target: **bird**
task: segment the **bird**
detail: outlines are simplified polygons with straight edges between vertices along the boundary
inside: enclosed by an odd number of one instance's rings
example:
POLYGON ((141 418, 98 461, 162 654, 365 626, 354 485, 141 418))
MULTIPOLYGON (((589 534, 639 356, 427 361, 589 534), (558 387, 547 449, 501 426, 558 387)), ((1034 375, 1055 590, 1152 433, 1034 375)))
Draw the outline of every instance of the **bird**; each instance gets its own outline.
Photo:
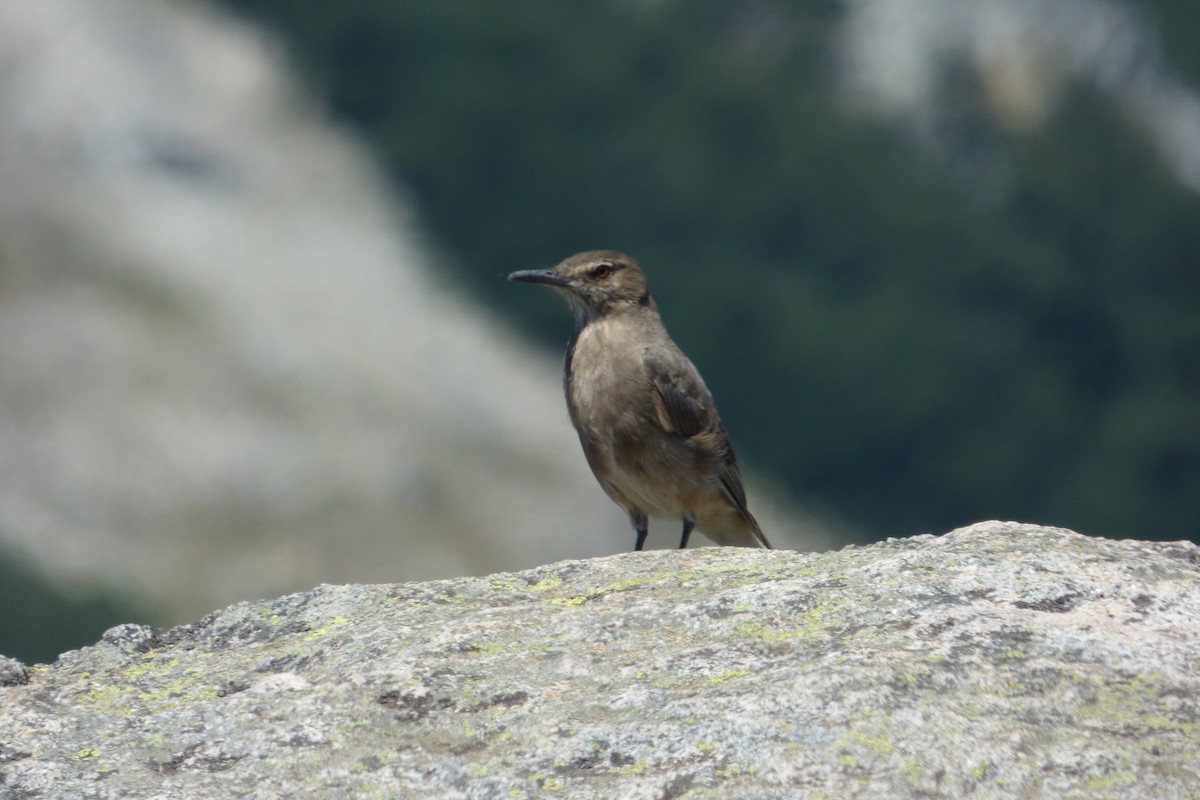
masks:
POLYGON ((648 517, 673 517, 683 522, 679 548, 686 548, 693 528, 719 545, 772 548, 750 511, 736 458, 710 393, 698 370, 669 336, 649 291, 644 271, 632 257, 613 250, 593 250, 572 255, 550 269, 515 271, 507 277, 511 281, 546 285, 564 297, 576 322, 564 359, 563 385, 569 416, 592 472, 607 495, 628 514, 636 535, 635 552, 643 549, 648 531, 648 517))

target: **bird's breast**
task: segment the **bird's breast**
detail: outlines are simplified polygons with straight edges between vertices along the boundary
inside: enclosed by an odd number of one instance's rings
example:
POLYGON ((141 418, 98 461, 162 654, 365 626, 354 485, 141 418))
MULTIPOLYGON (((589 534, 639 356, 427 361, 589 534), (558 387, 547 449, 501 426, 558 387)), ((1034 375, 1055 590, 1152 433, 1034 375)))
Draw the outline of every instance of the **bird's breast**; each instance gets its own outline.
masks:
POLYGON ((640 349, 633 334, 609 320, 599 320, 587 325, 579 331, 569 352, 564 377, 564 386, 573 421, 578 429, 582 425, 610 428, 623 418, 643 413, 649 400, 640 349))

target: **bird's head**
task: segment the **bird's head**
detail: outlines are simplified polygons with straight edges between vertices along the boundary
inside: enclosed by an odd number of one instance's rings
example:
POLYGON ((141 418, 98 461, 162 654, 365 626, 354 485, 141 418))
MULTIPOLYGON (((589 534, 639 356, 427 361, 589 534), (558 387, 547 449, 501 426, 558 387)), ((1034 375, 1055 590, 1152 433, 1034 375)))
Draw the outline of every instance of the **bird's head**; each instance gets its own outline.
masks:
POLYGON ((580 324, 622 309, 652 306, 644 274, 635 260, 619 252, 602 250, 579 253, 568 258, 549 270, 527 270, 510 273, 509 280, 544 284, 563 294, 580 324))

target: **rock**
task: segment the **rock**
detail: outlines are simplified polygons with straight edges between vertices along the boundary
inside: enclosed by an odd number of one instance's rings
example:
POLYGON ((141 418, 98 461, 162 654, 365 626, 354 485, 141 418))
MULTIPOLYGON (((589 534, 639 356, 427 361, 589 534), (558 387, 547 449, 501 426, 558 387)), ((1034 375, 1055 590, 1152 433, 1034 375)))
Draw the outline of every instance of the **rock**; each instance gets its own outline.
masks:
POLYGON ((399 585, 328 586, 270 601, 234 605, 190 625, 155 632, 124 625, 96 644, 29 670, 29 684, 0 688, 0 796, 41 798, 504 797, 628 798, 1193 797, 1200 780, 1200 553, 1196 545, 1095 539, 1060 529, 990 521, 952 532, 821 554, 716 548, 632 553, 484 577, 399 585))
POLYGON ((1152 4, 1104 0, 983 0, 966 4, 953 0, 848 0, 838 48, 842 83, 861 108, 870 107, 909 127, 918 142, 934 150, 939 159, 951 159, 957 168, 997 178, 1012 168, 1002 147, 981 143, 979 116, 964 126, 959 103, 945 101, 946 81, 952 75, 973 74, 981 91, 976 99, 1003 128, 1029 131, 1046 126, 1065 97, 1082 85, 1107 98, 1160 155, 1164 167, 1192 191, 1200 191, 1200 98, 1191 79, 1173 67, 1171 55, 1165 51, 1152 4))
POLYGON ((28 681, 28 675, 25 665, 18 660, 0 655, 0 687, 6 686, 25 685, 28 681))

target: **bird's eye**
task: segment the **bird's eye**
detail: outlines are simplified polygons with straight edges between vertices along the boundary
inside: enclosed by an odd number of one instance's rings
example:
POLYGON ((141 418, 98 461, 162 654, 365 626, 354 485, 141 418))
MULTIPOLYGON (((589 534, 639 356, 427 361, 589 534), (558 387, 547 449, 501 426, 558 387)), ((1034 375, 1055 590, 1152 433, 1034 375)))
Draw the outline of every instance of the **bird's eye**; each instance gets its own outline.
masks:
POLYGON ((613 264, 608 262, 603 262, 593 267, 589 270, 589 275, 595 279, 602 279, 606 278, 614 272, 615 268, 613 264))

